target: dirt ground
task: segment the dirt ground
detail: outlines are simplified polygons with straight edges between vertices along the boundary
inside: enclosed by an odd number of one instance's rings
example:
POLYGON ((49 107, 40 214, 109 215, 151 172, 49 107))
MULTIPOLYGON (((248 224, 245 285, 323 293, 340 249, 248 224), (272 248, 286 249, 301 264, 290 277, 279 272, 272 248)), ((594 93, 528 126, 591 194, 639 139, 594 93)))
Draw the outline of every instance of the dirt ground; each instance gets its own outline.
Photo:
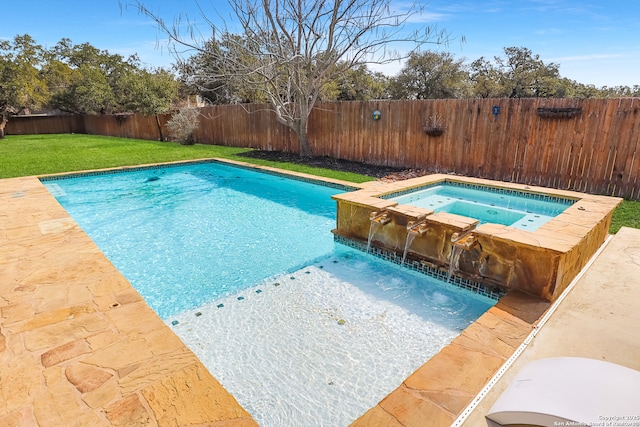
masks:
POLYGON ((318 156, 311 158, 300 157, 297 153, 289 153, 278 151, 272 151, 254 150, 240 155, 246 157, 274 161, 295 163, 341 171, 353 172, 368 176, 385 181, 396 181, 426 175, 433 172, 422 169, 418 170, 414 169, 405 169, 357 162, 318 156))

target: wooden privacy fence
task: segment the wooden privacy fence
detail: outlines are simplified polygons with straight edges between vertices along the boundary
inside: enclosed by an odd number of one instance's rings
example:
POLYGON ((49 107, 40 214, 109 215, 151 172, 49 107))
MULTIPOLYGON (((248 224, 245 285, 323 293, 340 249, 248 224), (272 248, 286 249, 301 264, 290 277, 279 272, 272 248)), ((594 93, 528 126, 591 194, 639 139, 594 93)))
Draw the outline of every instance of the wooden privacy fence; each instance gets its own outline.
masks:
MULTIPOLYGON (((313 154, 389 166, 427 169, 434 172, 449 173, 636 199, 640 198, 640 98, 614 99, 482 99, 319 103, 313 111, 309 123, 309 137, 313 154), (425 132, 425 124, 437 114, 443 127, 441 135, 434 136, 425 132), (381 113, 380 121, 373 120, 372 115, 376 110, 381 113)), ((197 142, 295 152, 299 150, 297 139, 292 132, 277 122, 265 104, 213 106, 202 108, 200 125, 194 135, 197 142)), ((148 139, 161 139, 160 130, 166 135, 165 125, 170 116, 147 117, 133 116, 86 116, 74 132, 148 139)), ((26 133, 44 133, 41 118, 24 119, 12 118, 7 127, 7 134, 26 133)), ((51 128, 57 133, 60 126, 51 128)))
POLYGON ((5 128, 5 135, 59 134, 70 133, 86 133, 84 127, 84 117, 75 115, 43 116, 16 116, 10 118, 5 128))
POLYGON ((426 169, 442 172, 601 194, 640 198, 640 98, 606 100, 542 99, 517 99, 406 101, 396 101, 380 103, 344 103, 323 105, 315 111, 311 121, 310 140, 315 142, 314 153, 387 165, 426 169), (430 136, 424 129, 426 122, 437 113, 444 125, 444 130, 440 136, 430 136), (381 111, 381 119, 373 122, 371 115, 374 109, 381 111))

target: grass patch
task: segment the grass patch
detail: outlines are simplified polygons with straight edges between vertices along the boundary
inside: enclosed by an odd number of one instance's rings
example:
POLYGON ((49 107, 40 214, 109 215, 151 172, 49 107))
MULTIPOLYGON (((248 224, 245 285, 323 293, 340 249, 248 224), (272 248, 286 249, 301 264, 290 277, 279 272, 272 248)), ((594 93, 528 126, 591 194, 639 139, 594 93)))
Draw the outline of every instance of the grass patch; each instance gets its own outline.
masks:
POLYGON ((78 134, 7 136, 0 141, 0 178, 39 175, 147 164, 216 157, 236 160, 261 165, 277 167, 283 169, 353 182, 365 182, 373 178, 363 175, 290 163, 275 162, 236 156, 252 149, 199 144, 191 145, 181 145, 176 143, 78 134))
POLYGON ((125 166, 212 157, 229 157, 248 149, 201 145, 185 146, 173 143, 76 134, 63 135, 42 135, 8 136, 0 141, 0 156, 3 160, 0 166, 0 178, 37 175, 125 166))
POLYGON ((376 179, 369 176, 351 172, 339 171, 331 169, 323 168, 288 162, 267 161, 267 160, 236 156, 233 159, 257 165, 266 166, 319 176, 327 178, 331 178, 350 182, 359 183, 370 181, 376 179))
POLYGON ((640 229, 640 201, 636 201, 624 200, 616 209, 613 213, 610 229, 610 233, 614 234, 617 233, 622 226, 640 229))

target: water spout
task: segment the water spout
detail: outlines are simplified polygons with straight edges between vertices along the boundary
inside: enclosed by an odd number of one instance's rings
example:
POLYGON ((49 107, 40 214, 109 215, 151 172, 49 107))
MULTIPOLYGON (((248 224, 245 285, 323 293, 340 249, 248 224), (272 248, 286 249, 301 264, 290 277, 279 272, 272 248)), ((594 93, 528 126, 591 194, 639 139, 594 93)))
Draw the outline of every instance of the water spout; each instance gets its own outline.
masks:
POLYGON ((488 256, 483 257, 480 263, 480 265, 478 269, 478 272, 481 277, 486 276, 489 260, 489 255, 486 255, 488 256))
POLYGON ((368 253, 370 249, 373 236, 379 228, 390 222, 391 220, 389 213, 386 211, 375 211, 370 213, 369 218, 370 222, 370 226, 367 244, 366 252, 368 253))
POLYGON ((421 235, 425 233, 428 228, 426 224, 426 219, 428 215, 420 215, 414 220, 408 222, 407 227, 406 227, 408 232, 418 229, 421 235))
POLYGON ((478 245, 479 243, 476 235, 472 234, 466 237, 462 242, 459 242, 459 244, 462 244, 465 250, 468 250, 478 245))
POLYGON ((446 282, 449 283, 454 273, 459 267, 459 259, 465 246, 459 245, 454 243, 452 246, 451 254, 450 258, 449 263, 448 273, 446 282))
POLYGON ((452 246, 450 259, 447 280, 448 284, 455 271, 459 269, 459 260, 463 251, 471 249, 480 244, 476 235, 469 231, 461 233, 453 233, 451 237, 452 246))
POLYGON ((468 233, 468 231, 466 232, 462 231, 464 232, 454 232, 451 236, 451 243, 455 243, 462 238, 468 233))
POLYGON ((426 222, 426 215, 417 218, 413 221, 409 221, 407 225, 407 236, 401 262, 401 265, 403 265, 405 261, 408 250, 414 240, 418 236, 423 236, 429 228, 426 222))
POLYGON ((405 245, 401 262, 401 265, 403 265, 405 261, 408 250, 411 245, 412 241, 420 234, 416 231, 410 230, 407 235, 405 245))
POLYGON ((391 219, 388 212, 383 210, 384 211, 377 212, 379 211, 374 211, 370 213, 369 218, 371 222, 376 222, 382 224, 380 225, 384 225, 391 221, 391 219))

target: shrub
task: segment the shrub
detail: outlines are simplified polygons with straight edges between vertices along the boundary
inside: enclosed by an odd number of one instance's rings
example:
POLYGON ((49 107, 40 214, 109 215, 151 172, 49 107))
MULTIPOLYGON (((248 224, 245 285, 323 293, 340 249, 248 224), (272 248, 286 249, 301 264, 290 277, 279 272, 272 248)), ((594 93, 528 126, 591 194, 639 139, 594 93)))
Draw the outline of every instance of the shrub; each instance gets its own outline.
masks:
POLYGON ((169 131, 169 136, 170 140, 178 142, 183 145, 191 145, 195 143, 193 132, 199 125, 199 110, 195 108, 190 108, 182 108, 176 113, 172 117, 167 123, 167 127, 169 131))

